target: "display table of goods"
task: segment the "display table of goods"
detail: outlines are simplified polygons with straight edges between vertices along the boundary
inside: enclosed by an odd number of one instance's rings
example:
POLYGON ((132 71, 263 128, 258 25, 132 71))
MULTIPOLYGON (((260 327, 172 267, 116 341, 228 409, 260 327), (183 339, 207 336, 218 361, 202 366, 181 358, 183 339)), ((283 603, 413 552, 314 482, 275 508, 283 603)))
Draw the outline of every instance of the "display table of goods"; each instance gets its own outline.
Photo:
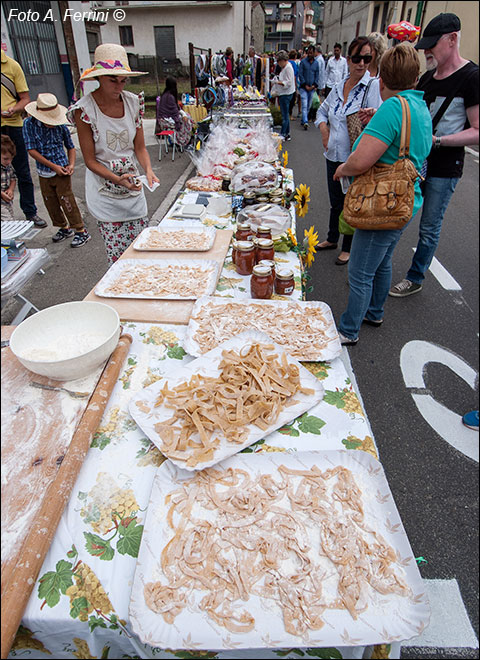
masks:
MULTIPOLYGON (((9 657, 271 658, 307 656, 341 658, 372 657, 374 644, 376 657, 399 657, 400 641, 418 635, 428 623, 429 607, 419 572, 379 460, 369 423, 341 358, 342 351, 331 312, 325 303, 303 301, 300 262, 295 252, 275 253, 276 266, 286 265, 295 271, 295 288, 291 296, 275 296, 270 300, 251 300, 247 277, 236 274, 228 251, 215 292, 192 299, 188 323, 135 322, 123 316, 124 330, 134 339, 35 584, 9 657), (245 374, 241 391, 239 395, 238 368, 245 374)), ((185 189, 160 224, 166 234, 139 236, 135 258, 152 259, 151 245, 169 245, 168 231, 193 226, 235 230, 231 193, 185 189), (205 205, 200 217, 182 217, 179 208, 205 205)), ((284 171, 284 182, 293 187, 292 171, 284 171)), ((151 307, 160 301, 141 301, 151 307)))

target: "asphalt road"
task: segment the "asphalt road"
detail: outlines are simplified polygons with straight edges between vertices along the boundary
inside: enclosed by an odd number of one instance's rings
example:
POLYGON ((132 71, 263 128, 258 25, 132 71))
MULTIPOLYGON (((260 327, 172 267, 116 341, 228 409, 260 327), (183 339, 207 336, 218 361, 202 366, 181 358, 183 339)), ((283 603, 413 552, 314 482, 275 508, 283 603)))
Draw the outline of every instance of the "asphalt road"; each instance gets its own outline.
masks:
MULTIPOLYGON (((464 175, 460 181, 446 213, 436 258, 460 286, 461 290, 446 290, 429 271, 421 292, 403 299, 388 297, 385 310, 385 321, 381 328, 363 326, 358 344, 347 349, 384 468, 415 557, 423 557, 429 562, 420 566, 422 577, 429 579, 456 579, 470 620, 478 639, 478 462, 464 455, 445 440, 449 430, 440 428, 441 435, 425 420, 415 403, 412 394, 428 396, 459 416, 478 407, 478 157, 467 153, 464 175), (401 352, 407 344, 416 350, 418 372, 424 376, 424 387, 406 387, 400 361, 401 352), (456 361, 456 357, 477 371, 474 389, 447 365, 456 361), (426 359, 426 350, 432 351, 435 361, 426 359)), ((311 123, 308 131, 303 131, 297 119, 291 126, 292 141, 287 144, 290 165, 294 170, 296 186, 303 182, 311 188, 311 200, 306 218, 297 219, 297 235, 300 241, 304 229, 314 225, 322 242, 327 236, 329 209, 325 165, 319 132, 311 123)), ((337 324, 348 299, 348 266, 335 266, 336 250, 318 252, 310 272, 314 289, 307 298, 324 301, 331 306, 337 324)), ((419 214, 400 239, 393 258, 393 284, 405 277, 417 242, 419 214)), ((401 657, 438 658, 446 651, 403 648, 401 657)), ((447 657, 478 657, 478 649, 465 649, 447 657)), ((470 430, 472 443, 478 443, 478 433, 470 430)), ((459 432, 465 432, 457 416, 459 432)), ((449 431, 457 435, 455 427, 449 431)))
MULTIPOLYGON (((428 579, 457 580, 463 601, 478 639, 478 463, 456 449, 444 439, 448 429, 434 430, 421 414, 412 395, 429 396, 458 415, 478 407, 478 378, 472 387, 444 363, 463 362, 478 371, 478 158, 468 153, 464 173, 447 211, 436 257, 462 288, 458 291, 446 290, 430 272, 421 292, 405 299, 388 298, 384 323, 381 328, 363 327, 358 345, 347 349, 387 477, 415 556, 425 558, 428 563, 420 566, 422 576, 428 579), (406 387, 400 361, 401 350, 412 342, 423 342, 423 350, 437 351, 438 361, 427 360, 420 349, 416 351, 418 369, 424 380, 423 386, 406 387)), ((84 201, 84 165, 79 151, 73 187, 93 239, 82 248, 71 249, 68 241, 53 245, 51 237, 55 232, 51 224, 26 244, 28 248, 46 247, 51 257, 44 276, 37 275, 21 293, 40 308, 72 300, 82 300, 108 269, 103 244, 93 219, 87 213, 84 201)), ((307 216, 297 221, 297 235, 301 239, 304 228, 314 225, 321 241, 326 238, 329 210, 325 166, 319 133, 312 125, 305 132, 297 119, 291 126, 292 141, 287 144, 290 165, 294 171, 296 184, 304 183, 310 186, 312 198, 307 216)), ((347 266, 335 266, 336 251, 317 253, 311 272, 314 289, 308 298, 329 303, 337 323, 348 298, 347 266)), ((157 160, 158 149, 146 127, 150 155, 161 184, 155 193, 147 194, 150 216, 175 196, 175 183, 190 167, 189 157, 157 160)), ((394 283, 405 277, 417 240, 418 218, 409 225, 396 249, 393 260, 394 283)), ((402 647, 402 658, 478 657, 478 649, 412 649, 402 647)), ((2 324, 10 323, 20 307, 13 300, 2 309, 2 324)), ((38 190, 37 201, 42 216, 47 218, 38 190)), ((471 430, 473 442, 478 443, 478 434, 471 430)))

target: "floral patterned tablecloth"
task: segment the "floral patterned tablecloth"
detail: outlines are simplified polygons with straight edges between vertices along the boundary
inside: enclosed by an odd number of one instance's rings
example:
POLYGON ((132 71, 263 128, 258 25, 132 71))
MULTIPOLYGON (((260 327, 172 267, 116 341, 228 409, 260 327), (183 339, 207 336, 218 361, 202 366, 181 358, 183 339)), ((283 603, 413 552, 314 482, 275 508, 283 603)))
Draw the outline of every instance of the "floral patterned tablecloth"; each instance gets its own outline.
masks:
MULTIPOLYGON (((181 348, 186 326, 145 324, 125 322, 124 329, 134 337, 131 349, 114 389, 100 426, 97 431, 37 580, 9 657, 104 658, 162 657, 195 658, 277 658, 281 657, 362 658, 366 647, 351 646, 345 639, 345 646, 329 649, 262 649, 250 651, 201 652, 169 649, 155 649, 141 643, 132 632, 128 620, 129 599, 152 482, 158 467, 164 459, 159 450, 148 440, 129 415, 128 404, 132 394, 193 359, 181 348)), ((256 443, 249 451, 290 451, 320 448, 362 450, 378 456, 366 417, 341 359, 337 358, 329 363, 304 363, 323 383, 325 394, 323 401, 296 420, 256 443)), ((386 657, 390 647, 384 647, 385 654, 376 657, 386 657)))

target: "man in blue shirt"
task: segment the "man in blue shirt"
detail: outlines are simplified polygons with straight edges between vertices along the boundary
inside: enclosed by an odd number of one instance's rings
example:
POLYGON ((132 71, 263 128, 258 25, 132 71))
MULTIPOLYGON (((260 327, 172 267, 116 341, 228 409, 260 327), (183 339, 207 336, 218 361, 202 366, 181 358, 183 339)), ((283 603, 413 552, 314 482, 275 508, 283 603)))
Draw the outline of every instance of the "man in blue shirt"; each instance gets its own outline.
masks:
POLYGON ((301 98, 302 114, 302 123, 304 130, 308 130, 308 114, 312 101, 314 92, 319 88, 319 84, 320 72, 318 63, 315 58, 315 49, 313 45, 308 47, 307 52, 307 57, 301 60, 299 67, 299 93, 301 98))
POLYGON ((40 186, 45 205, 52 221, 53 226, 59 228, 52 240, 57 243, 75 235, 70 247, 81 247, 91 238, 86 230, 72 190, 71 179, 74 169, 76 155, 75 148, 66 123, 66 108, 59 104, 56 97, 49 93, 40 93, 36 101, 26 104, 25 111, 30 115, 23 123, 23 136, 26 148, 30 156, 36 160, 40 186))

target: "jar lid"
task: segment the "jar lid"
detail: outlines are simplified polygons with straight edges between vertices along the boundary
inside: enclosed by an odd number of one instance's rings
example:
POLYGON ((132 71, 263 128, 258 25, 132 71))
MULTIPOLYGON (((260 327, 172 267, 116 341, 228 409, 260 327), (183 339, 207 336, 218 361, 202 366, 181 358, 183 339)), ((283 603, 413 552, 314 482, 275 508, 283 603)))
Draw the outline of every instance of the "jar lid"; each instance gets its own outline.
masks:
POLYGON ((257 232, 263 233, 264 232, 271 232, 271 228, 269 226, 265 225, 261 225, 257 227, 257 232))
POLYGON ((276 272, 276 277, 279 279, 283 279, 287 280, 293 278, 294 274, 292 270, 284 268, 285 269, 281 269, 276 272))
POLYGON ((258 247, 265 248, 269 248, 273 247, 273 240, 269 239, 257 239, 257 243, 258 247))
POLYGON ((257 197, 258 202, 261 203, 267 202, 269 201, 269 197, 264 195, 262 195, 257 197))
POLYGON ((275 267, 275 261, 271 260, 260 260, 258 263, 258 265, 262 265, 270 267, 273 270, 275 267))
POLYGON ((227 174, 225 174, 222 176, 223 180, 231 180, 231 175, 227 174))
POLYGON ((254 199, 256 195, 255 194, 254 192, 245 192, 244 194, 244 198, 249 199, 254 199))
POLYGON ((267 276, 271 274, 271 267, 269 266, 257 264, 253 268, 252 273, 259 276, 267 276))
POLYGON ((235 246, 237 250, 242 251, 249 251, 254 249, 254 245, 252 241, 237 241, 235 246))
POLYGON ((251 227, 250 223, 244 222, 245 223, 238 222, 237 225, 237 229, 240 230, 247 230, 251 229, 251 227))

